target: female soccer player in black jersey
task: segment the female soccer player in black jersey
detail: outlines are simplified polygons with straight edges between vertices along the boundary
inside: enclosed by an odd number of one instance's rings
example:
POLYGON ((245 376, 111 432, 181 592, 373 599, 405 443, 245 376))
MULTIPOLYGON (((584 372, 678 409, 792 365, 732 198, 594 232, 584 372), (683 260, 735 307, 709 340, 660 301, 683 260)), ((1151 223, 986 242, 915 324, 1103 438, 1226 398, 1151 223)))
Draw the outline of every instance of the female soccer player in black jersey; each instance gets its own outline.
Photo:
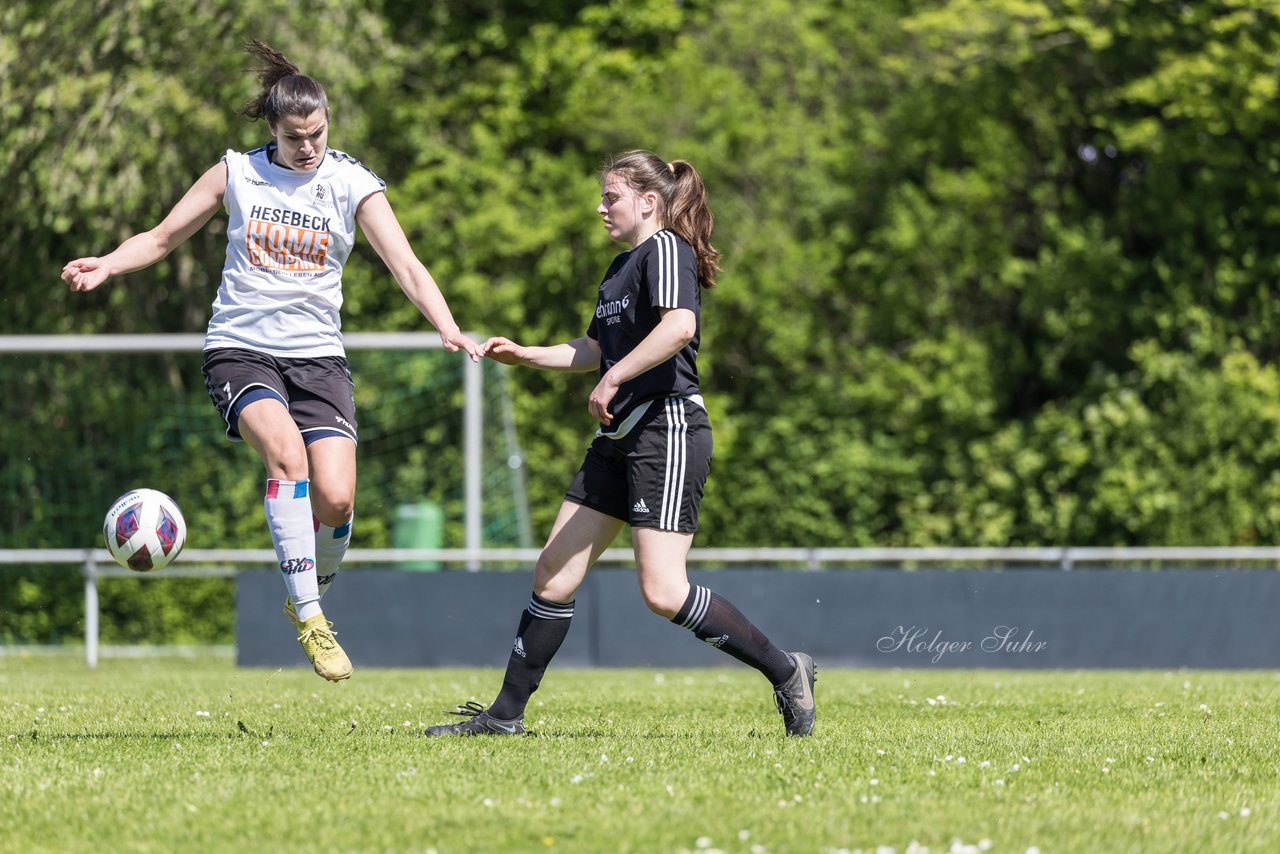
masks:
POLYGON ((490 338, 480 349, 498 362, 559 371, 600 371, 587 406, 600 428, 566 496, 536 567, 533 594, 521 618, 500 694, 487 710, 472 702, 458 708, 461 723, 429 727, 426 735, 512 735, 524 733, 523 711, 570 627, 575 593, 589 569, 625 524, 631 525, 640 587, 648 608, 760 671, 770 680, 788 735, 811 735, 815 717, 814 695, 815 665, 807 653, 781 651, 729 602, 703 586, 690 586, 685 569, 712 454, 712 432, 699 390, 696 360, 699 343, 700 287, 714 287, 720 254, 711 244, 712 218, 699 172, 687 161, 666 162, 651 152, 631 151, 612 160, 603 171, 600 214, 611 239, 633 247, 614 258, 601 283, 595 311, 584 336, 555 346, 523 346, 503 337, 490 338))

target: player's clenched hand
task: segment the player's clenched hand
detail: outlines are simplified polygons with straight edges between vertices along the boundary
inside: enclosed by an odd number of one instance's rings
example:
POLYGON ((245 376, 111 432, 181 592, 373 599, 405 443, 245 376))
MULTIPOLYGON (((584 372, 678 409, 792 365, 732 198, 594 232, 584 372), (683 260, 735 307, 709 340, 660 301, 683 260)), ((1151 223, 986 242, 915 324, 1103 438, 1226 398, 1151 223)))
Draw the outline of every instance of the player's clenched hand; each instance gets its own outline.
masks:
POLYGON ((90 291, 98 287, 110 277, 110 270, 101 263, 101 259, 96 257, 89 257, 74 260, 65 265, 61 273, 61 279, 71 285, 72 290, 79 292, 90 291))
POLYGON ((611 378, 608 372, 600 380, 589 396, 588 407, 590 415, 603 426, 608 427, 613 422, 613 417, 609 410, 609 406, 618 391, 618 385, 611 378))
POLYGON ((524 363, 524 347, 504 337, 492 337, 480 346, 481 355, 507 365, 520 365, 524 363))

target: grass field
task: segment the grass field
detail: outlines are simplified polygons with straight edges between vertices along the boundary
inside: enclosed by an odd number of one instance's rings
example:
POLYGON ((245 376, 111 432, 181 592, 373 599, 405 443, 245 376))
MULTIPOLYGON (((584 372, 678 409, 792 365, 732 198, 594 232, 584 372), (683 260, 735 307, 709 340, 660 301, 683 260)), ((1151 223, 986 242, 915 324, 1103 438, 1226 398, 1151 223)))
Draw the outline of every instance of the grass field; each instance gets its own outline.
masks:
POLYGON ((105 660, 92 672, 78 659, 0 657, 0 851, 386 851, 489 852, 522 851, 748 852, 839 851, 1280 851, 1280 675, 1268 672, 819 671, 817 737, 785 740, 764 679, 744 668, 705 670, 551 671, 526 716, 535 737, 429 740, 418 735, 424 725, 444 721, 443 709, 473 697, 487 704, 501 681, 498 671, 360 670, 348 684, 326 684, 308 671, 243 670, 217 659, 105 660))

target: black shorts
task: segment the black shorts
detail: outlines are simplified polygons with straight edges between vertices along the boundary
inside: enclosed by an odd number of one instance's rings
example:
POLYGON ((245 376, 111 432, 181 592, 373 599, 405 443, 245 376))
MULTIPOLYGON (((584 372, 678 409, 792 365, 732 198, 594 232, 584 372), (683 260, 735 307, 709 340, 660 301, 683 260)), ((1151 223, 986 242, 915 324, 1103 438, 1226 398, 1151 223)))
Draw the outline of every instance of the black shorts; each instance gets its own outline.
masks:
POLYGON ((713 444, 711 428, 706 411, 696 401, 675 397, 650 401, 647 411, 625 436, 615 439, 600 435, 593 441, 565 499, 629 523, 634 528, 646 528, 693 533, 698 529, 699 506, 710 467, 713 444))
POLYGON ((227 425, 226 435, 233 441, 242 441, 238 428, 238 417, 246 405, 260 399, 273 398, 285 405, 307 444, 322 438, 341 436, 357 441, 358 433, 355 413, 354 386, 347 360, 338 356, 291 359, 282 359, 250 350, 234 348, 219 348, 206 351, 203 370, 209 396, 227 425))

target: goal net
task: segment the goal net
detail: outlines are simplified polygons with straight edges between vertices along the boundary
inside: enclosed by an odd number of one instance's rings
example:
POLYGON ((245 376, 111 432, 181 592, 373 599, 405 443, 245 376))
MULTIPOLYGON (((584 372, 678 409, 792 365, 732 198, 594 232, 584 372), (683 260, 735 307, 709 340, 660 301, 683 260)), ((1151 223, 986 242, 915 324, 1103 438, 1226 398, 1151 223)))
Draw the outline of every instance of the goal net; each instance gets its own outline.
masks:
MULTIPOLYGON (((130 488, 146 486, 167 492, 179 502, 188 523, 188 545, 203 548, 271 548, 262 514, 263 468, 251 448, 225 438, 225 426, 208 398, 201 372, 201 335, 163 336, 13 336, 0 339, 0 438, 0 549, 100 547, 102 516, 115 498, 130 488)), ((354 379, 359 431, 355 542, 361 548, 389 548, 404 508, 434 506, 442 517, 437 543, 416 543, 421 547, 526 547, 531 546, 520 450, 512 423, 505 374, 494 362, 469 367, 465 356, 443 352, 435 334, 347 335, 347 349, 354 379), (465 418, 468 394, 479 395, 479 417, 465 418), (466 371, 481 371, 468 382, 466 371)))

